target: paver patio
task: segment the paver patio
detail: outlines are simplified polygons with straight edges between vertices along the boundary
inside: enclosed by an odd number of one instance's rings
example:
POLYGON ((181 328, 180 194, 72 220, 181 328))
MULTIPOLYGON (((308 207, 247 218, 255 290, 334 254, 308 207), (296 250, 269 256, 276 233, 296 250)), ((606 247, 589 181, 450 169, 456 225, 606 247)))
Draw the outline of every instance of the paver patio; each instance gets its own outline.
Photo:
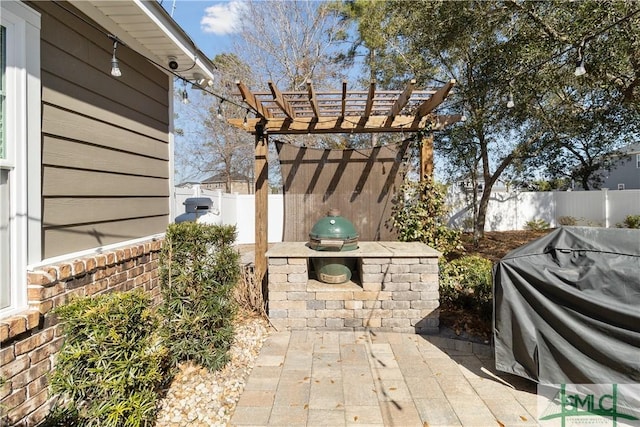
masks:
POLYGON ((358 425, 381 426, 537 426, 535 383, 518 377, 495 372, 493 358, 486 346, 473 347, 470 343, 435 336, 367 331, 356 332, 328 331, 288 331, 273 333, 265 342, 231 420, 231 425, 244 426, 337 426, 358 425))

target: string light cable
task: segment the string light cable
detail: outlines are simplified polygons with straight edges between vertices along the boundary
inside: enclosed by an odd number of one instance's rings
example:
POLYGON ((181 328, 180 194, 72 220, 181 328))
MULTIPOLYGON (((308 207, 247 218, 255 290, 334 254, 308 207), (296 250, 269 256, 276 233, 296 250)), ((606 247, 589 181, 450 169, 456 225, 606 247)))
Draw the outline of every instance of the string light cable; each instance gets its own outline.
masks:
MULTIPOLYGON (((584 64, 584 51, 588 42, 607 32, 614 27, 619 25, 640 13, 640 9, 633 11, 596 32, 590 35, 586 35, 580 39, 580 43, 575 43, 563 50, 553 55, 545 60, 541 61, 530 67, 520 71, 515 74, 507 81, 510 86, 512 86, 514 80, 519 77, 529 72, 537 70, 546 64, 551 62, 557 58, 563 56, 574 49, 577 51, 578 59, 574 73, 575 76, 581 76, 587 73, 584 64)), ((511 91, 507 105, 508 108, 513 108, 509 106, 513 103, 513 94, 511 91)))

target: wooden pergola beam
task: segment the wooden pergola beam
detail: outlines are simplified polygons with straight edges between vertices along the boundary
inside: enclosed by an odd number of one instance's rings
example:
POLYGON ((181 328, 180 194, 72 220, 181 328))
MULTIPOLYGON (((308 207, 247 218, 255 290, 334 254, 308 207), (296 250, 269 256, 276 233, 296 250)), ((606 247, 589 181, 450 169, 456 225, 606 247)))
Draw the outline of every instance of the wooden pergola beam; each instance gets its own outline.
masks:
POLYGON ((416 118, 421 118, 427 115, 443 102, 446 97, 457 81, 455 79, 451 79, 448 83, 443 86, 432 95, 431 98, 423 102, 418 108, 416 112, 416 118))
POLYGON ((394 103, 390 111, 389 116, 392 117, 399 115, 400 111, 405 107, 409 100, 413 91, 416 81, 415 79, 412 79, 407 85, 405 89, 399 96, 394 103))
POLYGON ((342 85, 341 104, 341 109, 340 116, 342 119, 345 115, 346 106, 347 92, 347 81, 343 79, 342 85))
POLYGON ((284 98, 282 94, 277 87, 273 82, 269 81, 268 84, 275 102, 288 118, 292 119, 296 118, 292 108, 288 101, 284 98))
POLYGON ((239 90, 244 102, 248 104, 256 113, 265 118, 270 118, 271 116, 270 112, 264 106, 255 96, 249 89, 245 84, 240 81, 236 81, 236 85, 239 90))
POLYGON ((370 117, 373 105, 375 94, 376 82, 371 80, 370 85, 368 92, 366 104, 363 116, 365 119, 369 117, 370 117))
POLYGON ((306 85, 307 83, 307 88, 309 100, 313 113, 316 118, 319 118, 320 116, 316 93, 315 92, 312 81, 311 80, 307 80, 306 85))

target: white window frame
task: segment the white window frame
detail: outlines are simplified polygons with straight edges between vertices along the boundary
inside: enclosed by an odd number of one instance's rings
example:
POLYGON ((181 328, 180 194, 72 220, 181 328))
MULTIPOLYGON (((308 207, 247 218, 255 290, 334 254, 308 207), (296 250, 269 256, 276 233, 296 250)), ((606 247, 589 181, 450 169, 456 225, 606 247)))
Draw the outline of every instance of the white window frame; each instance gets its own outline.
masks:
POLYGON ((625 190, 625 184, 623 183, 618 183, 617 186, 617 190, 625 190))
POLYGON ((640 154, 636 154, 636 168, 640 168, 640 154))
POLYGON ((14 0, 1 0, 0 5, 0 21, 6 29, 6 112, 6 159, 0 159, 0 168, 9 170, 9 201, 10 205, 9 220, 10 278, 8 286, 11 293, 10 306, 0 310, 0 318, 14 314, 27 308, 27 263, 39 261, 41 256, 41 179, 40 175, 41 161, 41 94, 40 71, 40 14, 21 2, 14 0))

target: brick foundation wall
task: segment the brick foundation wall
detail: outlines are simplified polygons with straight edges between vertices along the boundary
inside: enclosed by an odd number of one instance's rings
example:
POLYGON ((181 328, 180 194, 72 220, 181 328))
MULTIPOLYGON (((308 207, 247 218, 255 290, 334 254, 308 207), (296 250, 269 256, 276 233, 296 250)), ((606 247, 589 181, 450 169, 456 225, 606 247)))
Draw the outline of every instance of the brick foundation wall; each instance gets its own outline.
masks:
POLYGON ((270 322, 278 329, 345 329, 356 330, 371 329, 383 331, 418 333, 437 333, 439 325, 438 257, 372 257, 362 256, 358 258, 356 279, 343 284, 325 284, 313 279, 311 263, 309 257, 269 257, 268 276, 268 302, 270 322))
POLYGON ((87 296, 116 291, 127 291, 140 288, 149 293, 156 305, 160 302, 159 271, 159 255, 162 245, 162 240, 154 240, 96 255, 57 264, 40 267, 35 271, 27 272, 29 310, 12 317, 0 319, 0 374, 6 382, 0 389, 0 425, 32 426, 41 422, 50 410, 52 399, 49 395, 47 374, 54 368, 56 355, 63 343, 60 326, 52 310, 64 304, 73 296, 87 296))

